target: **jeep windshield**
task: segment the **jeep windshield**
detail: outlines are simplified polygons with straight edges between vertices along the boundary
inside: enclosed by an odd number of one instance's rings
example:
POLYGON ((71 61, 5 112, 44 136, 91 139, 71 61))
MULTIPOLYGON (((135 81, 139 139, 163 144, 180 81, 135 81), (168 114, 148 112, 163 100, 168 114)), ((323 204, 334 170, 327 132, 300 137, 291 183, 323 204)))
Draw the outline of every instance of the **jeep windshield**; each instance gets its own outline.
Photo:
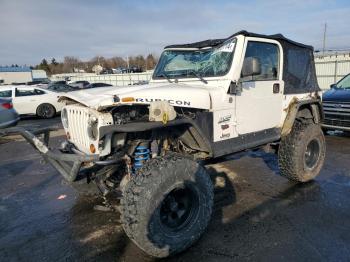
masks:
POLYGON ((227 74, 230 69, 234 51, 236 42, 236 39, 230 39, 218 46, 207 48, 191 50, 165 50, 162 54, 155 70, 153 77, 153 79, 158 79, 163 78, 167 79, 176 78, 200 78, 203 82, 203 78, 221 76, 227 74))

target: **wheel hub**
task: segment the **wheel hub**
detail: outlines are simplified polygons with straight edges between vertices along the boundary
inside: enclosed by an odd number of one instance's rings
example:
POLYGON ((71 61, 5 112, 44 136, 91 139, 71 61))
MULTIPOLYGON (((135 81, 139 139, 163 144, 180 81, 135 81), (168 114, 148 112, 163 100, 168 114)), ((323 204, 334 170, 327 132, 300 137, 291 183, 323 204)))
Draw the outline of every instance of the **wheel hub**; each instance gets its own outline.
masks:
POLYGON ((190 220, 194 213, 196 208, 196 196, 195 192, 191 189, 187 187, 183 188, 178 188, 173 190, 166 196, 161 205, 160 212, 160 220, 162 225, 168 229, 173 231, 177 231, 186 226, 188 221, 190 220))
POLYGON ((320 154, 320 146, 317 140, 315 139, 314 139, 310 141, 306 148, 305 154, 304 156, 305 166, 310 169, 313 169, 317 164, 320 154))
POLYGON ((43 115, 46 116, 49 114, 50 108, 49 110, 48 106, 44 106, 43 111, 43 115))

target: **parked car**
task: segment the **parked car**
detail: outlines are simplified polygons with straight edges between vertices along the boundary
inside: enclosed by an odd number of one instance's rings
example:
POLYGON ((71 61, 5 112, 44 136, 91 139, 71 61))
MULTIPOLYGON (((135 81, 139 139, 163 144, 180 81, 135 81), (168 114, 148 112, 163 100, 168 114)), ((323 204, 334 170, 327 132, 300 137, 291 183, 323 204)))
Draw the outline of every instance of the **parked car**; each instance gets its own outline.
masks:
POLYGON ((59 81, 53 81, 49 83, 51 84, 67 84, 67 81, 65 80, 57 80, 59 81))
POLYGON ((75 91, 80 89, 79 87, 73 86, 67 84, 59 83, 55 83, 53 84, 49 84, 46 88, 46 89, 57 92, 66 92, 75 91))
POLYGON ((55 116, 57 112, 61 111, 62 107, 62 104, 58 102, 58 93, 47 89, 34 86, 2 86, 0 89, 0 98, 5 98, 12 99, 13 106, 17 112, 21 115, 26 114, 33 114, 43 118, 51 118, 55 116))
POLYGON ((113 73, 117 74, 121 74, 126 72, 127 71, 126 68, 122 67, 119 67, 111 70, 113 70, 113 73))
POLYGON ((143 71, 144 70, 140 67, 132 66, 134 67, 131 67, 127 70, 131 73, 142 73, 143 71))
MULTIPOLYGON (((8 99, 0 98, 0 128, 4 128, 16 125, 19 120, 19 116, 15 109, 14 110, 13 105, 11 99, 8 99)), ((2 92, 1 90, 0 93, 2 92)))
POLYGON ((84 80, 79 80, 81 81, 77 81, 70 83, 70 86, 76 87, 80 89, 84 89, 85 88, 90 84, 89 82, 84 80))
POLYGON ((114 74, 113 70, 111 69, 105 69, 100 72, 101 76, 103 74, 114 74))
POLYGON ((101 83, 93 83, 89 84, 86 88, 92 88, 105 87, 112 86, 111 84, 101 83))
POLYGON ((33 85, 48 84, 50 83, 50 80, 46 79, 44 80, 36 80, 29 82, 26 83, 26 85, 31 85, 29 86, 33 85))
POLYGON ((323 94, 323 108, 325 116, 324 120, 322 125, 325 130, 340 130, 350 132, 350 73, 343 78, 335 84, 331 85, 331 89, 327 91, 323 94))

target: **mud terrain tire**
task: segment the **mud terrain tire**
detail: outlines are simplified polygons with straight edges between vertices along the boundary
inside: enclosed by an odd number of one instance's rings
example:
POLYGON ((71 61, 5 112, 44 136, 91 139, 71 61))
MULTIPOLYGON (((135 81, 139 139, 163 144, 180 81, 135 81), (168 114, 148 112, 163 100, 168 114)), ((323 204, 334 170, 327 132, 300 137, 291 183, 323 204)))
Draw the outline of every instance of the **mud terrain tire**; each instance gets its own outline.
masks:
POLYGON ((149 161, 139 170, 138 174, 133 176, 128 183, 124 186, 123 197, 121 200, 121 218, 124 229, 129 238, 139 247, 148 254, 154 257, 166 257, 181 252, 198 240, 205 230, 210 220, 213 203, 213 186, 209 176, 203 167, 197 163, 189 159, 179 155, 170 154, 160 158, 156 158, 149 161))
POLYGON ((314 179, 319 174, 324 162, 326 149, 326 145, 324 135, 319 125, 311 123, 306 124, 296 121, 290 134, 283 138, 281 140, 278 153, 278 161, 281 175, 291 180, 299 182, 307 182, 314 179))

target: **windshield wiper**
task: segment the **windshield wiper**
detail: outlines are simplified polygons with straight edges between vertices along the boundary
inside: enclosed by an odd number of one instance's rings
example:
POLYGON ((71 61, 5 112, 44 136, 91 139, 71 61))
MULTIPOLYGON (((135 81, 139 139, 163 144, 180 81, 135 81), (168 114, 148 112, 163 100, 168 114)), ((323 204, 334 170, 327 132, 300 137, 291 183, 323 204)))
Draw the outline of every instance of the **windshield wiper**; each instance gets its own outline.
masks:
POLYGON ((194 70, 188 70, 187 72, 195 76, 200 79, 203 83, 207 84, 208 83, 207 80, 204 79, 199 73, 194 70))
POLYGON ((173 83, 170 78, 168 74, 167 76, 167 74, 163 72, 159 74, 158 77, 165 77, 168 81, 169 83, 173 83))

